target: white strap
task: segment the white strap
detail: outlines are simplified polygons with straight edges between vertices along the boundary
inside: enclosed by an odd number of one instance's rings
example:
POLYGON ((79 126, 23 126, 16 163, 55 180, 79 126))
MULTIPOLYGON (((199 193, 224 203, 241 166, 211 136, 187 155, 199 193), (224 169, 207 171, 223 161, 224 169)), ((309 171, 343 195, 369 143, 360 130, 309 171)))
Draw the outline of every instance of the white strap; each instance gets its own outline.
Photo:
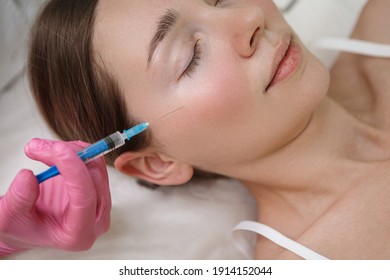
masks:
POLYGON ((232 230, 234 231, 239 230, 243 230, 255 232, 263 236, 277 244, 282 247, 300 256, 305 259, 310 260, 327 260, 329 259, 308 248, 289 238, 279 232, 275 230, 270 227, 260 223, 251 221, 242 221, 232 230))
POLYGON ((313 47, 323 49, 342 51, 352 53, 375 57, 390 58, 390 45, 370 42, 360 40, 345 38, 322 38, 315 41, 312 45, 313 47))
MULTIPOLYGON (((321 38, 310 45, 316 48, 341 51, 375 57, 390 58, 390 45, 382 44, 347 38, 321 38)), ((244 230, 258 233, 282 247, 300 256, 305 259, 316 260, 329 260, 327 258, 310 249, 287 237, 270 227, 260 223, 249 221, 244 221, 240 223, 233 229, 233 233, 238 230, 244 230)), ((251 254, 248 248, 252 245, 253 241, 248 239, 239 243, 237 238, 233 235, 237 246, 248 258, 251 254)))

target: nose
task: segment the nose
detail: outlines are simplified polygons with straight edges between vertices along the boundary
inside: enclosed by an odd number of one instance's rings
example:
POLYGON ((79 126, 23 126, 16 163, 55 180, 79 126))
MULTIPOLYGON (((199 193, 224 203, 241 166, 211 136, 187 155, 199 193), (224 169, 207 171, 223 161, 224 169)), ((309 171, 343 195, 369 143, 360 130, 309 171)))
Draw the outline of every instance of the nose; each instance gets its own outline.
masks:
POLYGON ((244 7, 233 7, 228 11, 226 13, 226 21, 224 27, 226 32, 230 38, 232 46, 238 55, 244 57, 249 57, 253 55, 256 50, 259 40, 263 31, 265 27, 265 18, 263 10, 259 7, 249 6, 244 7))

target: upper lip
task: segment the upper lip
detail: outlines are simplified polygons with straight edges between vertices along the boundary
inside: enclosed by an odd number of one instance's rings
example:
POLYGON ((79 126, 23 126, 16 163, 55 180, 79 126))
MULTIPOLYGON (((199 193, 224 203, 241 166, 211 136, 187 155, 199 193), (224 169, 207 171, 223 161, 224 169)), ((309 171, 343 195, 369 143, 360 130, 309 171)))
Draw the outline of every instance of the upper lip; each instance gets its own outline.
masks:
POLYGON ((276 49, 275 53, 274 53, 272 66, 268 83, 266 88, 268 89, 268 88, 272 81, 276 73, 281 62, 285 56, 288 50, 291 43, 292 38, 291 34, 287 34, 283 36, 281 42, 276 49))

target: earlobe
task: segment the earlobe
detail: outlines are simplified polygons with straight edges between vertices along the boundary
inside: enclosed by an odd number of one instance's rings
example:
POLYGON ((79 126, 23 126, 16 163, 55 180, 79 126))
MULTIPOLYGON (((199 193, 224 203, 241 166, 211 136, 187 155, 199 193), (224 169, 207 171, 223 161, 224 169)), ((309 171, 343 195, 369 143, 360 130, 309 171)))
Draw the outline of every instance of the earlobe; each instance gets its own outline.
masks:
POLYGON ((153 152, 126 152, 117 158, 114 163, 115 167, 124 174, 136 177, 154 184, 163 185, 180 185, 186 183, 192 178, 193 172, 192 166, 153 152))

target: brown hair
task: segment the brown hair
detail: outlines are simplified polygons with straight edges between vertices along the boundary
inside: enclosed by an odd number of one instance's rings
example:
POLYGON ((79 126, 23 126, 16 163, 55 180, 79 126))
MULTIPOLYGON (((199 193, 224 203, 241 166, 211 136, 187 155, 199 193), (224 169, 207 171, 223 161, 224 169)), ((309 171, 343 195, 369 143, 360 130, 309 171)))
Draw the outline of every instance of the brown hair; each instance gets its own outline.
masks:
MULTIPOLYGON (((94 31, 95 11, 99 0, 51 0, 46 4, 36 20, 31 32, 28 68, 31 90, 41 113, 51 129, 63 139, 68 141, 76 139, 92 143, 116 131, 127 129, 138 123, 127 111, 124 98, 115 79, 104 68, 103 61, 96 61, 99 57, 93 50, 93 35, 94 31)), ((151 133, 147 131, 135 137, 120 148, 106 155, 107 163, 112 164, 118 155, 127 151, 135 151, 147 147, 151 141, 151 133)), ((195 169, 194 178, 203 179, 217 178, 220 176, 195 169)))
MULTIPOLYGON (((101 61, 97 61, 98 55, 93 53, 93 40, 95 13, 98 0, 52 0, 43 8, 32 29, 28 67, 31 88, 39 109, 51 129, 65 140, 80 140, 88 142, 94 142, 116 131, 130 128, 137 123, 131 118, 127 111, 124 99, 115 80, 108 72, 103 69, 101 61)), ((147 146, 150 142, 149 133, 142 133, 124 146, 110 154, 106 159, 112 164, 117 155, 130 150, 138 150, 147 146)))

